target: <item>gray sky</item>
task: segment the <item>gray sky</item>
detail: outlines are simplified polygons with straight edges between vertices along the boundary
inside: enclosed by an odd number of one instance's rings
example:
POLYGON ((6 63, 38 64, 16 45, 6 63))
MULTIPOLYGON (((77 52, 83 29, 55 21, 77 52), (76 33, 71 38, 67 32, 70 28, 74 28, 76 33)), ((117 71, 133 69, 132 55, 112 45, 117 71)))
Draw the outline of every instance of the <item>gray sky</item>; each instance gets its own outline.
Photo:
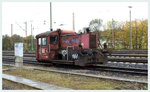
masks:
MULTIPOLYGON (((129 10, 128 6, 132 6, 132 20, 139 19, 148 19, 148 3, 144 2, 95 2, 91 3, 87 2, 54 2, 53 4, 52 2, 53 22, 53 29, 62 28, 60 29, 72 30, 72 14, 74 11, 75 15, 75 31, 77 32, 84 27, 87 27, 92 19, 99 18, 103 20, 103 24, 104 24, 108 21, 112 21, 112 17, 115 21, 128 21, 129 19, 129 10), (60 24, 64 24, 64 26, 59 26, 60 24)), ((22 3, 12 2, 4 2, 6 3, 2 3, 2 35, 6 34, 11 35, 11 24, 13 24, 13 34, 17 34, 22 36, 25 37, 25 32, 16 24, 19 24, 22 28, 26 28, 24 22, 27 21, 28 32, 27 35, 31 35, 31 20, 34 28, 33 32, 33 36, 38 34, 49 30, 50 12, 49 14, 50 8, 50 3, 48 2, 32 2, 27 3, 21 2, 22 3), (46 21, 44 25, 44 20, 46 21)))

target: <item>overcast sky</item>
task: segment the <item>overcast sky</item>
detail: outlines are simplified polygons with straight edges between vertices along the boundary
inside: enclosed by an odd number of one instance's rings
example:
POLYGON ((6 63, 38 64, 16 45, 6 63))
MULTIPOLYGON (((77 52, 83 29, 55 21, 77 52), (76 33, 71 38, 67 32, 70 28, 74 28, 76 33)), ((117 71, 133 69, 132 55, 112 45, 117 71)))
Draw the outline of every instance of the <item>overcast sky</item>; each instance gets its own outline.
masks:
MULTIPOLYGON (((77 32, 84 27, 87 27, 92 19, 99 18, 103 20, 103 24, 104 24, 108 21, 112 21, 112 17, 115 21, 129 21, 129 10, 128 6, 132 6, 132 20, 139 19, 148 19, 148 3, 146 2, 117 2, 105 2, 107 3, 101 2, 95 2, 91 3, 85 2, 80 2, 76 3, 72 2, 69 3, 65 2, 53 2, 52 5, 53 29, 62 28, 60 29, 72 30, 72 14, 74 11, 75 15, 75 31, 77 32), (63 26, 59 26, 60 24, 64 24, 63 26)), ((27 25, 28 29, 27 35, 31 35, 31 21, 34 28, 33 33, 34 36, 38 34, 49 30, 50 20, 49 15, 50 17, 50 3, 48 2, 32 2, 26 3, 20 2, 22 3, 12 2, 6 2, 2 3, 2 35, 6 34, 11 35, 11 24, 13 24, 13 34, 17 34, 21 36, 25 37, 25 32, 17 25, 20 25, 24 30, 25 26, 24 22, 27 21, 27 25)))

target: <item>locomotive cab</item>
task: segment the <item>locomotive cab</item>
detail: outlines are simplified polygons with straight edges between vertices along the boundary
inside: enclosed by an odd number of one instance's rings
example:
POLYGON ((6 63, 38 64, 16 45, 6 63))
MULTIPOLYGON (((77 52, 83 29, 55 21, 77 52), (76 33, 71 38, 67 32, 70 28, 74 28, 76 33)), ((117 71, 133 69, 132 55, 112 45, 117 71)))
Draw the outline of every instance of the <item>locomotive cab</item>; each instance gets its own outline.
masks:
POLYGON ((45 61, 49 60, 49 56, 48 53, 49 55, 48 50, 48 37, 47 36, 44 36, 37 38, 37 46, 36 55, 36 59, 37 57, 39 61, 45 60, 45 61))

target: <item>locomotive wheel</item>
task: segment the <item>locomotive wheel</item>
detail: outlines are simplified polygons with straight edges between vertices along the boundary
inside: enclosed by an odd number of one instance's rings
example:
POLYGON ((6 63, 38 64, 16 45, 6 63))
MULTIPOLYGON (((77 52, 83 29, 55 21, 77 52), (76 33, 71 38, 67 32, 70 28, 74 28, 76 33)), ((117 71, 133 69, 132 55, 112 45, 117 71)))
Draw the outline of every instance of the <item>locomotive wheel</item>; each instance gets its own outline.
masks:
POLYGON ((36 60, 40 63, 42 63, 42 61, 40 60, 36 60))
POLYGON ((86 61, 88 61, 88 60, 87 56, 83 56, 79 55, 78 60, 75 61, 75 65, 82 66, 86 66, 86 61))

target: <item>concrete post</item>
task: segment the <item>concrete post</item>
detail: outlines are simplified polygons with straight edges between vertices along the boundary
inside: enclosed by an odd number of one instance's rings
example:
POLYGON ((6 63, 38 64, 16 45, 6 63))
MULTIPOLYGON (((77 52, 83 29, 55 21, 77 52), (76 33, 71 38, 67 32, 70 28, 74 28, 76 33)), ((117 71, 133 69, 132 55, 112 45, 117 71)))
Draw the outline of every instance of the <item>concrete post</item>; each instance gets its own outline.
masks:
POLYGON ((22 68, 23 66, 23 58, 18 56, 15 56, 15 66, 19 68, 22 68))
POLYGON ((19 68, 22 68, 23 64, 23 43, 15 43, 15 47, 14 45, 15 51, 15 66, 19 68))

